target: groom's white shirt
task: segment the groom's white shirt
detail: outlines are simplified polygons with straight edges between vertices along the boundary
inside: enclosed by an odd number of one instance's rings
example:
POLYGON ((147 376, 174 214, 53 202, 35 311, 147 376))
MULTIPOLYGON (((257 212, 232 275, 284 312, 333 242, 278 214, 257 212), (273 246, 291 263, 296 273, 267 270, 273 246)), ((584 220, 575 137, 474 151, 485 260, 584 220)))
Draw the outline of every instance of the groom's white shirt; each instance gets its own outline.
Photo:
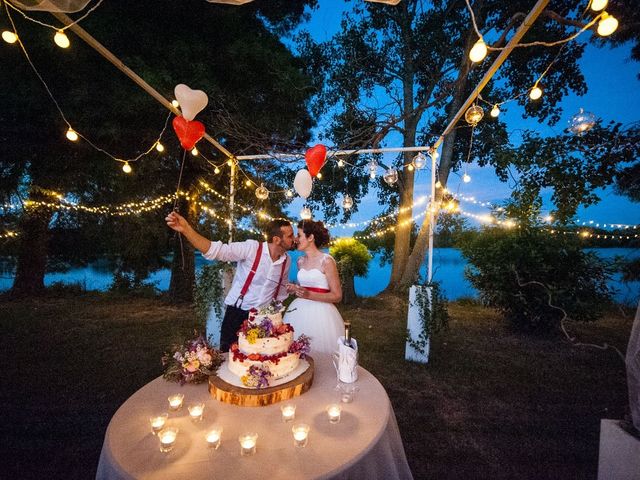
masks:
MULTIPOLYGON (((287 261, 277 300, 283 300, 287 298, 286 286, 289 276, 290 262, 286 253, 282 255, 275 261, 271 259, 267 242, 263 242, 263 248, 260 261, 252 282, 245 296, 240 308, 247 310, 267 304, 272 300, 279 282, 282 270, 282 263, 287 261)), ((234 305, 238 297, 253 265, 259 244, 256 240, 248 240, 243 242, 234 242, 226 244, 220 241, 212 242, 207 252, 203 255, 206 259, 233 262, 238 262, 232 285, 225 299, 225 305, 234 305)))

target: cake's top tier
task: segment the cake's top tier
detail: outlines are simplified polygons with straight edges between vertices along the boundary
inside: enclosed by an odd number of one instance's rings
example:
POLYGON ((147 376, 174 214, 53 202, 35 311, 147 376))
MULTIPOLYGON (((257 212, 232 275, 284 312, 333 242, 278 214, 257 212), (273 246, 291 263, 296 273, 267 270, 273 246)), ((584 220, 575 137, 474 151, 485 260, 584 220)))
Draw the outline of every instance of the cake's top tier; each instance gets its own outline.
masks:
POLYGON ((258 309, 250 309, 248 320, 250 324, 259 325, 267 318, 275 328, 279 327, 283 323, 282 318, 282 313, 285 309, 281 301, 273 301, 269 304, 263 306, 258 309))

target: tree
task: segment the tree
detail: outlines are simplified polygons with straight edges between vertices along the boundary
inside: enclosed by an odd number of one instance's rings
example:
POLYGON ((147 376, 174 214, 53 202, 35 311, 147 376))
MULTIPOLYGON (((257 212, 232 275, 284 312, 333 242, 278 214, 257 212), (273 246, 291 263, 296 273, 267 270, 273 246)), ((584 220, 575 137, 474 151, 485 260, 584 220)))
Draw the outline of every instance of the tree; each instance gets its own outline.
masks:
POLYGON ((342 303, 347 304, 352 303, 357 297, 355 290, 354 281, 354 276, 365 276, 368 271, 368 264, 371 258, 366 246, 354 238, 343 237, 335 240, 330 248, 330 254, 336 261, 342 282, 343 294, 342 303))
MULTIPOLYGON (((208 93, 213 107, 199 115, 210 134, 222 140, 233 153, 256 146, 254 132, 270 132, 257 138, 264 149, 278 142, 306 143, 313 123, 305 107, 311 91, 300 61, 278 39, 305 18, 304 7, 313 7, 316 0, 278 1, 236 9, 204 2, 185 8, 180 3, 165 1, 155 4, 152 20, 146 3, 108 2, 83 22, 84 27, 157 90, 170 99, 176 84, 185 82, 208 93), (232 124, 244 125, 244 131, 229 129, 232 124)), ((195 203, 202 200, 222 213, 217 220, 207 219, 207 233, 221 239, 227 232, 225 203, 202 187, 202 179, 223 195, 228 190, 229 174, 222 156, 203 142, 198 145, 205 157, 184 156, 170 128, 163 137, 165 154, 153 153, 132 164, 134 174, 122 175, 121 165, 96 152, 85 143, 71 144, 61 139, 66 127, 18 49, 2 49, 4 69, 0 81, 3 91, 13 91, 0 118, 8 152, 1 160, 3 180, 3 199, 20 197, 35 200, 50 190, 62 193, 69 199, 91 204, 115 204, 146 200, 175 192, 181 171, 179 189, 187 193, 175 204, 193 223, 203 221, 203 212, 195 203), (221 166, 222 174, 215 175, 211 163, 221 166)), ((136 157, 153 144, 169 113, 82 42, 71 35, 73 46, 64 55, 49 39, 48 31, 29 22, 19 21, 19 32, 28 48, 36 44, 31 56, 75 128, 106 150, 124 158, 136 157)), ((177 300, 190 300, 194 278, 194 251, 169 234, 162 221, 170 203, 161 211, 136 217, 90 217, 40 209, 26 210, 21 219, 20 251, 14 291, 29 293, 42 289, 46 263, 48 227, 65 217, 65 226, 75 225, 94 232, 104 253, 116 253, 120 266, 140 277, 162 265, 167 249, 174 249, 170 295, 177 300)), ((243 167, 247 174, 263 177, 271 189, 278 189, 288 169, 277 162, 269 161, 243 167)), ((236 202, 251 206, 256 202, 253 189, 239 188, 236 202)), ((283 196, 266 209, 277 214, 285 201, 283 196)), ((38 17, 51 23, 49 16, 42 14, 38 17)))
MULTIPOLYGON (((466 55, 478 38, 464 1, 426 2, 406 0, 394 7, 375 4, 357 4, 343 18, 340 32, 327 42, 318 44, 305 35, 299 42, 317 76, 324 79, 324 87, 315 104, 316 112, 333 111, 328 137, 333 138, 336 132, 353 131, 353 135, 342 134, 336 138, 351 140, 350 148, 375 147, 400 136, 403 147, 433 143, 456 113, 491 62, 472 64, 466 55), (354 131, 350 120, 362 119, 354 131)), ((577 62, 583 53, 584 44, 574 42, 568 46, 516 48, 481 95, 488 102, 519 96, 516 101, 524 107, 525 115, 555 125, 560 117, 559 101, 570 92, 584 94, 587 88, 577 62), (553 66, 544 77, 545 95, 537 102, 530 102, 524 93, 553 61, 553 66)), ((395 233, 390 289, 402 289, 416 280, 427 246, 429 219, 423 220, 415 242, 411 241, 412 206, 416 171, 410 168, 413 154, 407 153, 392 163, 401 170, 397 186, 390 187, 378 180, 381 204, 399 208, 395 233)), ((506 180, 508 167, 518 151, 509 142, 505 124, 498 119, 482 122, 475 128, 455 128, 444 140, 437 176, 445 187, 450 175, 467 162, 477 161, 480 165, 493 164, 499 178, 506 180), (467 157, 472 133, 474 148, 467 157)), ((520 23, 532 4, 523 1, 507 2, 481 0, 472 4, 479 29, 483 32, 496 32, 494 46, 503 46, 507 37, 520 23)), ((521 42, 566 38, 573 31, 582 7, 568 1, 554 2, 555 11, 545 10, 521 42)), ((582 195, 591 196, 576 187, 573 191, 579 205, 582 195)), ((326 197, 318 200, 326 205, 326 197)))

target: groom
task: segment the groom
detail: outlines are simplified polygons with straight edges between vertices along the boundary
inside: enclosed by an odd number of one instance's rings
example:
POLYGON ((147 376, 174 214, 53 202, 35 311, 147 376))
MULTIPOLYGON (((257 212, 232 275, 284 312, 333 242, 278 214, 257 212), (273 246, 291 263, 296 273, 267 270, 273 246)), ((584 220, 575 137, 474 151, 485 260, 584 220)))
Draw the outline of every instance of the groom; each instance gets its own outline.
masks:
POLYGON ((231 345, 238 340, 237 333, 251 308, 257 308, 274 300, 284 300, 288 295, 285 287, 289 276, 290 260, 286 252, 295 249, 295 238, 291 224, 285 220, 272 220, 266 228, 267 242, 261 242, 250 240, 225 244, 220 241, 211 241, 195 231, 183 217, 174 211, 170 213, 165 219, 169 227, 183 235, 207 260, 214 260, 238 262, 231 288, 225 299, 226 310, 221 329, 220 348, 223 352, 228 351, 231 345))

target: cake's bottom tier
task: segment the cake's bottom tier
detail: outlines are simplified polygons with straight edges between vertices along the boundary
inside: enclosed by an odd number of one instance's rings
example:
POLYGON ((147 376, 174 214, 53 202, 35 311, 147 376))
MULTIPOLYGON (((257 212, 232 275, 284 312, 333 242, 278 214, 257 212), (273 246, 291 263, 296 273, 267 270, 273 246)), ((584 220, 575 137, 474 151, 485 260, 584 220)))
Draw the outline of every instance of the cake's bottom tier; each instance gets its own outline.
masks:
POLYGON ((273 376, 272 379, 275 380, 282 378, 294 371, 300 362, 299 353, 290 353, 283 357, 279 358, 278 363, 270 361, 255 361, 247 359, 243 361, 233 360, 233 352, 229 352, 227 363, 230 372, 241 378, 242 376, 247 375, 250 367, 255 365, 268 368, 273 376))

